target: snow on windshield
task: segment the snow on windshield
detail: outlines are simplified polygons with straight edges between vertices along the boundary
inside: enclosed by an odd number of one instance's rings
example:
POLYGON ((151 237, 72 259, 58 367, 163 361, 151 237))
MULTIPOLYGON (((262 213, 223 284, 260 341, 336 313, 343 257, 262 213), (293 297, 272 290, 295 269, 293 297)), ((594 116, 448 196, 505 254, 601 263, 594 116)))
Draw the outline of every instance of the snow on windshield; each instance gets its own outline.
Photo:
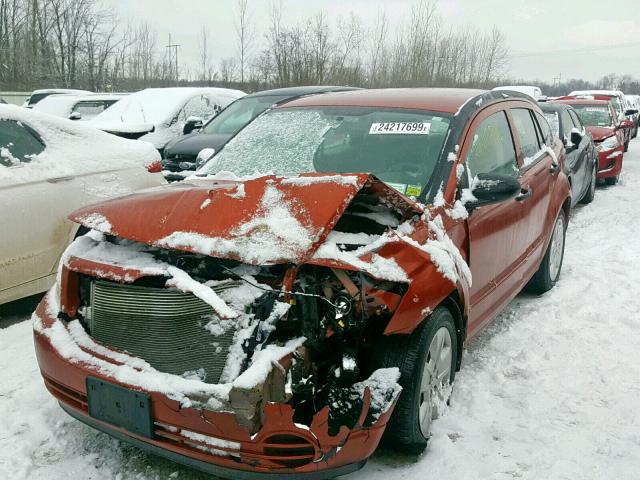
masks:
POLYGON ((601 126, 608 127, 613 124, 609 108, 604 106, 594 106, 572 105, 583 124, 590 126, 601 126))
POLYGON ((295 109, 291 108, 275 109, 259 117, 236 135, 199 173, 210 174, 227 171, 241 176, 269 172, 286 175, 310 172, 335 172, 339 173, 370 172, 391 185, 402 193, 418 197, 434 171, 435 165, 442 155, 442 149, 449 127, 449 119, 426 112, 384 109, 377 109, 370 107, 319 107, 295 109))
POLYGON ((313 161, 314 155, 326 132, 331 128, 337 127, 340 123, 337 119, 332 119, 316 111, 293 111, 279 112, 259 118, 250 124, 236 137, 229 142, 222 151, 205 166, 207 173, 216 173, 222 170, 229 171, 242 175, 248 175, 259 172, 264 173, 277 170, 279 174, 291 174, 314 171, 313 161))

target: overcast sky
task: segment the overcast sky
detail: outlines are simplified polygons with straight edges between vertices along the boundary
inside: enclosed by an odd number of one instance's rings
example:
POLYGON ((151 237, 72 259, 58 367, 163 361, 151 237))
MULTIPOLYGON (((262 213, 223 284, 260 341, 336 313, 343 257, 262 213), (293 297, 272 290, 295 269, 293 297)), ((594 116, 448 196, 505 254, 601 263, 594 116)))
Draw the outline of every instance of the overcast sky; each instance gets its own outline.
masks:
MULTIPOLYGON (((553 77, 595 79, 610 73, 640 75, 640 6, 638 0, 501 0, 439 0, 439 8, 443 21, 456 29, 471 26, 482 29, 497 26, 505 35, 512 55, 505 74, 513 78, 536 79, 552 82, 553 77)), ((166 45, 170 32, 174 43, 180 44, 180 65, 189 65, 195 71, 198 60, 198 34, 203 25, 210 31, 210 45, 216 66, 220 59, 235 55, 235 37, 236 0, 104 0, 106 4, 112 6, 123 22, 145 20, 154 26, 159 36, 159 44, 166 45)), ((290 24, 324 10, 332 20, 353 11, 369 26, 380 8, 385 11, 393 24, 397 24, 409 16, 412 0, 284 0, 284 23, 290 24)), ((267 26, 271 0, 248 0, 260 43, 267 26)))

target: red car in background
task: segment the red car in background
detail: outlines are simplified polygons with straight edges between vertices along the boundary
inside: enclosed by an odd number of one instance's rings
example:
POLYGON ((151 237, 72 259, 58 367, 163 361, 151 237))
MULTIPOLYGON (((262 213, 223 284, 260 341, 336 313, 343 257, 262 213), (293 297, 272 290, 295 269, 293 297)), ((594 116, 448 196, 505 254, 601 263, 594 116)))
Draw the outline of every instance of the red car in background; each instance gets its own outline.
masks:
POLYGON ((621 123, 618 123, 618 116, 613 104, 609 100, 581 99, 568 99, 556 100, 556 103, 568 104, 573 107, 584 125, 593 138, 599 156, 597 178, 602 179, 609 185, 617 184, 622 167, 625 148, 625 134, 621 123))
POLYGON ((638 112, 636 109, 630 108, 623 92, 616 90, 587 90, 583 91, 574 91, 565 97, 560 97, 560 99, 574 99, 599 100, 610 101, 616 113, 616 123, 623 132, 624 140, 624 152, 628 150, 629 143, 633 136, 633 131, 635 128, 635 123, 629 118, 633 115, 638 112))

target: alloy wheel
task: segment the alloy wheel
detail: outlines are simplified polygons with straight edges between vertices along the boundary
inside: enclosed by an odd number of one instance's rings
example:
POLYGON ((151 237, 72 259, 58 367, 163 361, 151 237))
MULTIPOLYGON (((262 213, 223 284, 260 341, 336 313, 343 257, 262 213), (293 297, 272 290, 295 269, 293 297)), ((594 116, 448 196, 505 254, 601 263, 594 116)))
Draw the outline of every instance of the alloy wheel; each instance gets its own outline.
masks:
POLYGON ((419 422, 421 432, 425 438, 429 438, 432 420, 438 417, 438 406, 446 401, 447 387, 450 383, 452 362, 452 341, 449 329, 441 326, 434 334, 427 353, 420 387, 419 422))
POLYGON ((554 283, 559 275, 562 261, 564 246, 564 215, 560 214, 555 224, 550 246, 549 273, 551 279, 554 283))

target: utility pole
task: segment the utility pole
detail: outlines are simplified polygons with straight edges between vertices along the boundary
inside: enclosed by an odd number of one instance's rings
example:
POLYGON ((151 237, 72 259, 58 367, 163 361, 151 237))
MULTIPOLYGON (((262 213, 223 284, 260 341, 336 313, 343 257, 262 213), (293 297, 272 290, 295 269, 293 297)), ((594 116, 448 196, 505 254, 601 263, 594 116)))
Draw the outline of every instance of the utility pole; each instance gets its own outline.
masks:
POLYGON ((171 34, 169 34, 169 42, 166 47, 168 52, 168 59, 170 76, 175 67, 175 81, 177 86, 179 80, 178 59, 178 50, 181 45, 179 44, 171 44, 171 34))
POLYGON ((560 87, 561 82, 562 78, 562 74, 560 72, 558 76, 559 77, 553 77, 554 84, 554 88, 555 86, 560 87), (557 80, 557 85, 556 83, 557 80))

